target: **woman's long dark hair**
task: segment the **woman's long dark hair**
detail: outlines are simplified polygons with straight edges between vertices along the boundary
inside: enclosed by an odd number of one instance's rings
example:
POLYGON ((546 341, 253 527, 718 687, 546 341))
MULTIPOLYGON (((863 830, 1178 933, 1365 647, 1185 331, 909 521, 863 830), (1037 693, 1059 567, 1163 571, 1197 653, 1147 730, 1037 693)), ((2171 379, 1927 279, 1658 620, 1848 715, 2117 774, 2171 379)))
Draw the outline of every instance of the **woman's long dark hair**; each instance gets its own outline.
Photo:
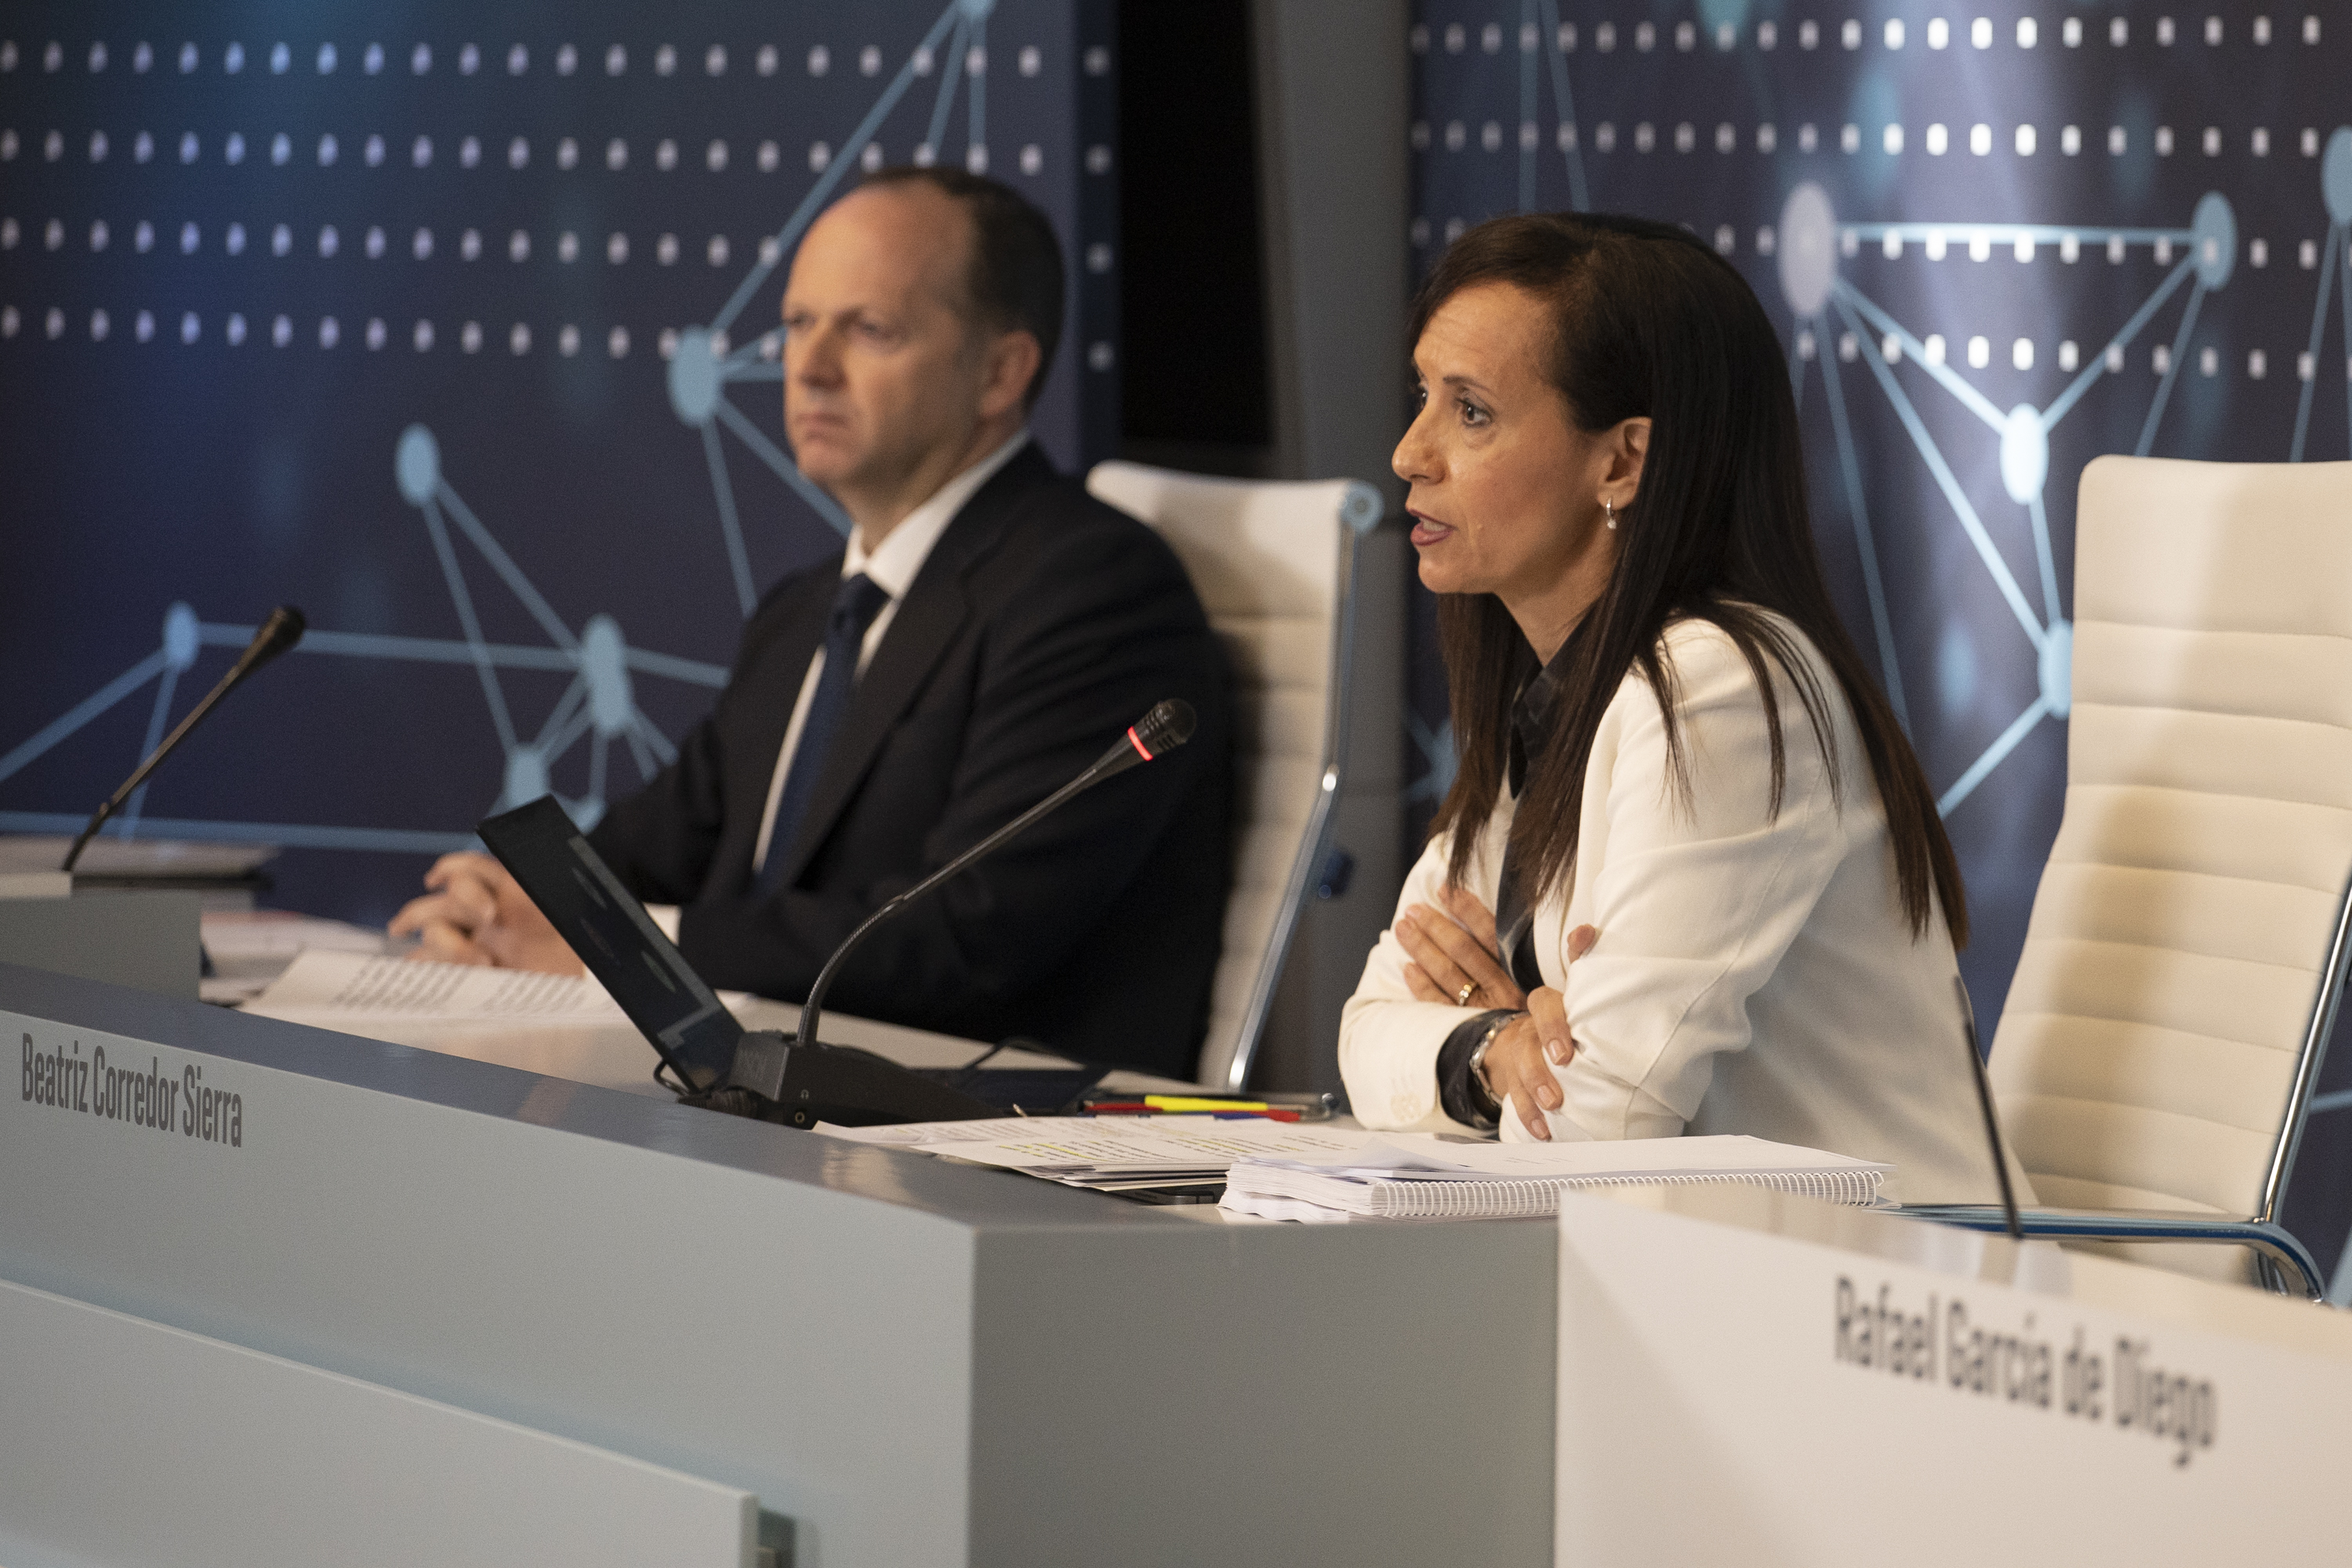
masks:
MULTIPOLYGON (((1901 907, 1916 938, 1939 902, 1956 945, 1966 944, 1968 919, 1961 877, 1923 773, 1892 711, 1832 608, 1813 543, 1793 397, 1778 340, 1751 289, 1727 263, 1681 228, 1619 216, 1556 214, 1502 216, 1468 230, 1445 251, 1415 299, 1410 337, 1415 343, 1437 309, 1465 287, 1510 283, 1551 310, 1555 331, 1546 377, 1562 395, 1578 428, 1597 435, 1637 416, 1653 421, 1638 495, 1619 511, 1618 557, 1606 586, 1570 639, 1551 742, 1528 765, 1509 844, 1536 893, 1559 886, 1574 867, 1587 763, 1602 715, 1630 670, 1639 670, 1660 703, 1676 795, 1690 798, 1674 668, 1660 654, 1665 627, 1684 618, 1712 622, 1738 647, 1764 696, 1771 759, 1770 811, 1777 816, 1785 789, 1785 743, 1769 663, 1786 672, 1830 767, 1833 797, 1843 799, 1827 701, 1807 661, 1769 611, 1800 630, 1828 665, 1853 715, 1888 822, 1901 907)), ((1453 832, 1449 875, 1458 884, 1502 791, 1511 704, 1536 666, 1535 654, 1500 599, 1486 594, 1440 595, 1436 611, 1461 763, 1431 832, 1453 832)))

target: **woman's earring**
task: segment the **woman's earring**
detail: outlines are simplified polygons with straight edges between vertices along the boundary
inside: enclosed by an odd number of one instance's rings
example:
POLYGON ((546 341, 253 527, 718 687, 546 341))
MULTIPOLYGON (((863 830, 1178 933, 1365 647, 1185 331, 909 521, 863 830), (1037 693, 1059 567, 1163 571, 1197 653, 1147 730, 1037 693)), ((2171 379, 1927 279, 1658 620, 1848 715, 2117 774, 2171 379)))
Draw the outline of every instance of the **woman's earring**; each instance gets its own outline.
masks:
POLYGON ((1603 500, 1606 526, 1611 531, 1616 530, 1617 524, 1613 510, 1613 505, 1607 498, 1603 497, 1603 500))

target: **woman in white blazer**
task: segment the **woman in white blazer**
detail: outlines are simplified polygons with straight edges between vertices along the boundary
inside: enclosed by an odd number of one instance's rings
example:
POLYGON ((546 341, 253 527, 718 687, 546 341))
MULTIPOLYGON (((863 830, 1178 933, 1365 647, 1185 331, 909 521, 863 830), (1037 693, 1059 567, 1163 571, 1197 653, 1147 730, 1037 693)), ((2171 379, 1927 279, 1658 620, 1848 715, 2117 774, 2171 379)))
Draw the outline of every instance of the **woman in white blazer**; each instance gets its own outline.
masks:
POLYGON ((1967 933, 1961 879, 1917 761, 1831 605, 1812 545, 1793 401, 1777 339, 1752 292, 1731 267, 1679 228, 1629 218, 1551 215, 1496 218, 1458 238, 1433 269, 1415 305, 1412 334, 1422 405, 1392 462, 1408 485, 1421 579, 1435 595, 1460 757, 1457 776, 1343 1019, 1339 1060, 1355 1114, 1373 1128, 1496 1128, 1507 1138, 1609 1139, 1737 1131, 1892 1163, 1906 1201, 1981 1201, 1996 1192, 1969 1069, 1954 947, 1967 933))

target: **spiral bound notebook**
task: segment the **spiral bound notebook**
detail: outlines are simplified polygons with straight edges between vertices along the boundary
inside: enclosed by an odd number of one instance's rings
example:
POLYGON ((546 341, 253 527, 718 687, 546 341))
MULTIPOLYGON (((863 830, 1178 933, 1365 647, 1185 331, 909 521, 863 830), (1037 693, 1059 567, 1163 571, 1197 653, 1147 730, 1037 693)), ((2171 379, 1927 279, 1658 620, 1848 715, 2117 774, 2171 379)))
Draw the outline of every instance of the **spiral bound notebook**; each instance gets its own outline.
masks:
POLYGON ((1856 1206, 1874 1205, 1892 1166, 1740 1135, 1552 1144, 1458 1143, 1423 1136, 1389 1135, 1376 1147, 1374 1160, 1322 1163, 1288 1159, 1242 1159, 1230 1167, 1223 1206, 1233 1212, 1307 1222, 1370 1218, 1424 1219, 1541 1216, 1556 1214, 1561 1191, 1642 1185, 1748 1184, 1856 1206))

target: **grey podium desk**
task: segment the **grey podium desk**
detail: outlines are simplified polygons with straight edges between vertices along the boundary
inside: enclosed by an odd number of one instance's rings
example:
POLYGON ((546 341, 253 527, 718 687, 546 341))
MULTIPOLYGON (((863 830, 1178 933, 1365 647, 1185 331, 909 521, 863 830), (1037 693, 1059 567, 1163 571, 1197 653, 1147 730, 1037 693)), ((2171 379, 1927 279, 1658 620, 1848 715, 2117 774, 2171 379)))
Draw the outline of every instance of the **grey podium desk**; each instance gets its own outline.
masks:
POLYGON ((240 1096, 239 1146, 0 1095, 0 1277, 743 1488, 793 1523, 801 1565, 1541 1563, 1550 1558, 1556 1227, 1538 1222, 1397 1226, 1218 1226, 1015 1176, 719 1116, 522 1071, 0 964, 0 1026, 10 1037, 240 1096))

